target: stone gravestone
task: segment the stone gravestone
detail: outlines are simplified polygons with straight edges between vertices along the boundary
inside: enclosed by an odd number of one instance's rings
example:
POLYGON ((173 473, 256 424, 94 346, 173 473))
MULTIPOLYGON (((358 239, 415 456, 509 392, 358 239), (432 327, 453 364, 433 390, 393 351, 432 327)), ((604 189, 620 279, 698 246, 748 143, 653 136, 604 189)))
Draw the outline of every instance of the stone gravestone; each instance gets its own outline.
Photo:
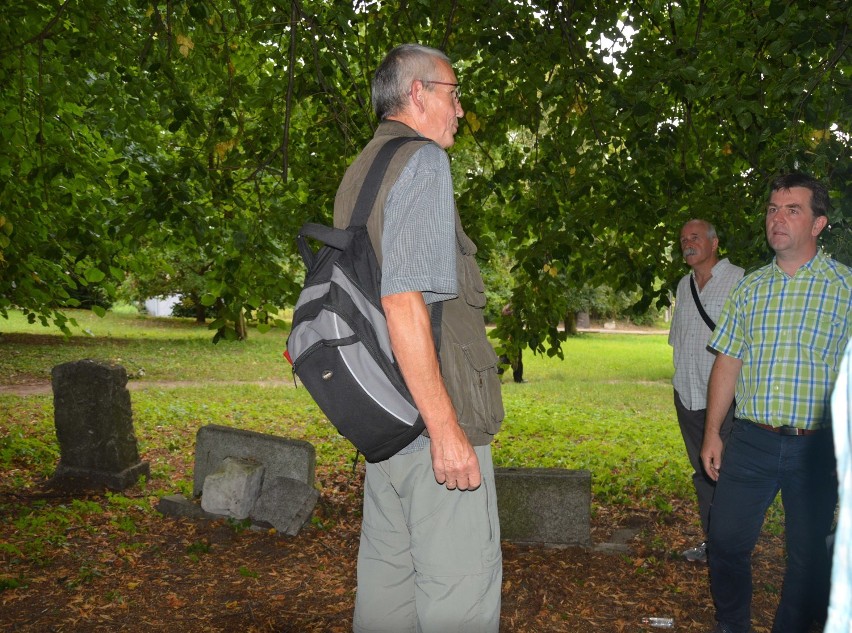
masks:
POLYGON ((79 489, 100 489, 104 487, 120 491, 136 484, 140 476, 148 477, 150 473, 149 463, 140 461, 133 427, 130 394, 126 388, 127 374, 123 366, 106 364, 90 360, 81 360, 55 366, 52 371, 55 428, 61 451, 60 461, 50 484, 55 487, 79 489))
POLYGON ((202 495, 205 479, 211 474, 220 469, 223 461, 227 458, 238 458, 252 460, 265 466, 266 470, 265 478, 281 476, 298 480, 312 487, 315 481, 315 448, 308 442, 215 424, 208 424, 200 428, 196 435, 196 444, 194 469, 193 496, 197 497, 202 495))
POLYGON ((315 449, 310 443, 256 432, 217 425, 205 425, 198 430, 195 455, 193 497, 201 497, 200 505, 182 495, 170 495, 160 500, 157 507, 163 515, 216 519, 224 517, 249 520, 254 527, 272 527, 282 533, 293 536, 309 521, 320 494, 315 487, 315 449))
POLYGON ((519 543, 587 547, 591 546, 591 476, 589 470, 574 470, 554 468, 497 468, 495 472, 498 508, 502 539, 519 543))

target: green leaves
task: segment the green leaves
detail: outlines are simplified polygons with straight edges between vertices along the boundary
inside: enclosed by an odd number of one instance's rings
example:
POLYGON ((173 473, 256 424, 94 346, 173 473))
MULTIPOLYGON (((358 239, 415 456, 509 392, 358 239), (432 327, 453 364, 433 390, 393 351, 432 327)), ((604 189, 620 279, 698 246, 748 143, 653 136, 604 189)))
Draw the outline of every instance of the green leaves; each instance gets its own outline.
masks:
POLYGON ((100 269, 92 267, 86 270, 85 273, 85 277, 86 281, 93 283, 97 283, 102 281, 106 276, 100 269))
POLYGON ((372 135, 376 122, 370 110, 370 78, 383 55, 395 42, 416 41, 446 49, 465 87, 464 118, 451 155, 460 212, 483 257, 499 259, 495 299, 523 302, 522 318, 499 332, 556 354, 563 336, 554 327, 581 289, 604 284, 626 295, 642 291, 642 303, 666 302, 669 289, 684 270, 674 243, 681 223, 696 215, 716 223, 726 255, 747 268, 768 258, 759 217, 768 180, 779 171, 799 168, 829 181, 837 210, 823 243, 848 262, 852 211, 851 107, 844 91, 852 66, 848 36, 852 8, 842 0, 746 6, 736 3, 599 2, 591 12, 567 3, 498 1, 349 3, 222 0, 140 4, 109 0, 58 4, 9 0, 0 14, 0 312, 17 305, 52 323, 60 306, 89 301, 80 292, 131 298, 176 294, 210 311, 218 338, 238 337, 243 319, 277 319, 276 312, 294 301, 303 271, 293 237, 303 221, 329 221, 336 189, 345 168, 372 135))

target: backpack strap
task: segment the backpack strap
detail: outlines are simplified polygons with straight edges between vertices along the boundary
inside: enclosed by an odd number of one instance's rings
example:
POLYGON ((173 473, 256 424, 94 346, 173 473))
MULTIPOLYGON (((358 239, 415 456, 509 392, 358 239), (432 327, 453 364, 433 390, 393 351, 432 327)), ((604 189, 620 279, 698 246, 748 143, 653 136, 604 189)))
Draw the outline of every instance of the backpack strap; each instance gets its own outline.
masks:
MULTIPOLYGON (((421 141, 430 142, 426 138, 418 136, 400 136, 392 138, 383 145, 376 155, 359 192, 351 218, 349 227, 365 226, 374 205, 385 174, 394 155, 405 144, 412 141, 421 141)), ((440 363, 441 323, 443 308, 443 302, 437 302, 430 307, 430 320, 433 338, 440 363)))
POLYGON ((435 347, 438 358, 439 365, 440 367, 441 330, 441 325, 443 309, 443 301, 439 301, 431 305, 430 316, 430 320, 435 347))
POLYGON ((365 226, 370 215, 384 177, 391 160, 401 146, 412 141, 429 141, 425 138, 417 136, 400 136, 392 138, 383 145, 377 153, 367 174, 364 183, 359 192, 351 218, 349 227, 365 226))

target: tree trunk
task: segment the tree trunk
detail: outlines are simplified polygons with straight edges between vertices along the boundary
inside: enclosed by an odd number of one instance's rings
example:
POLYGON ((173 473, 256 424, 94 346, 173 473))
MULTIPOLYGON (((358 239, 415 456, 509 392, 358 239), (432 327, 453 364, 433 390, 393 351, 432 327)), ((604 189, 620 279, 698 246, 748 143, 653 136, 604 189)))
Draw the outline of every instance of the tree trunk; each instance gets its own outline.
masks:
POLYGON ((565 330, 568 334, 573 336, 577 334, 577 326, 576 317, 575 313, 572 311, 565 314, 564 319, 564 326, 565 330))
POLYGON ((239 340, 247 340, 248 336, 247 326, 245 314, 244 309, 240 313, 238 318, 235 323, 235 329, 237 336, 239 340))

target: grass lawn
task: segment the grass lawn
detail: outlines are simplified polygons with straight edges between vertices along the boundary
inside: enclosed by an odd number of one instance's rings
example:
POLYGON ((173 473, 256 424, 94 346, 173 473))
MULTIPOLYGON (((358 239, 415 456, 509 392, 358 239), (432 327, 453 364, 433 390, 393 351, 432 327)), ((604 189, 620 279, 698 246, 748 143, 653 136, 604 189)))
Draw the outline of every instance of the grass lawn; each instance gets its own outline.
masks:
MULTIPOLYGON (((153 384, 151 388, 135 390, 132 396, 135 424, 141 452, 192 458, 195 431, 204 424, 215 423, 311 441, 317 448, 318 466, 341 467, 353 458, 349 444, 337 435, 303 388, 292 389, 292 375, 281 355, 287 338, 284 332, 251 333, 247 341, 211 343, 211 332, 189 320, 145 317, 127 313, 109 313, 102 319, 87 311, 71 311, 81 331, 70 338, 25 321, 18 313, 0 324, 0 386, 49 381, 52 366, 84 357, 123 364, 132 382, 153 384), (178 390, 162 383, 190 383, 178 390)), ((596 503, 650 504, 661 511, 669 507, 671 498, 690 496, 689 471, 671 404, 671 354, 664 335, 582 334, 567 341, 563 360, 525 354, 525 384, 516 384, 504 376, 505 423, 493 448, 497 467, 554 467, 590 469, 596 503)), ((0 396, 0 469, 25 464, 17 478, 23 486, 51 473, 59 456, 52 425, 52 399, 46 395, 26 397, 0 396)), ((152 485, 176 486, 185 492, 191 482, 173 480, 171 460, 165 456, 152 459, 152 485)))

